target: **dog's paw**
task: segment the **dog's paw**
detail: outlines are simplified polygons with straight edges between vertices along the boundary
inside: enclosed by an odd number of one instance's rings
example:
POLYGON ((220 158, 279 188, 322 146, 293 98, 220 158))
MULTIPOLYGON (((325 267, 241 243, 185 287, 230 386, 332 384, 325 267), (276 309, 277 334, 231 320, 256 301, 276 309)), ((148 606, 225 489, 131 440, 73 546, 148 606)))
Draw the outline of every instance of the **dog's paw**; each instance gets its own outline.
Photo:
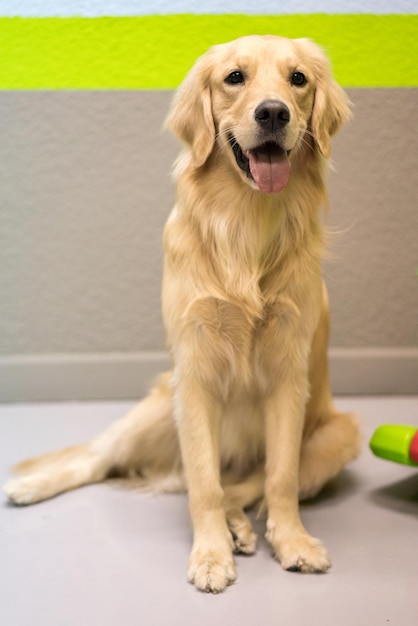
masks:
POLYGON ((230 550, 220 551, 205 551, 193 550, 189 561, 188 578, 189 582, 193 583, 198 589, 206 592, 215 594, 223 591, 226 587, 234 582, 237 576, 235 564, 230 550))
POLYGON ((283 549, 278 557, 283 568, 288 571, 308 573, 324 573, 332 566, 326 549, 319 540, 308 536, 303 539, 298 541, 297 544, 289 549, 283 549))
POLYGON ((280 536, 279 541, 275 535, 274 530, 269 528, 265 536, 269 540, 273 547, 275 555, 284 569, 288 571, 308 573, 324 573, 332 566, 326 549, 319 540, 302 531, 280 536))
POLYGON ((48 479, 41 474, 35 474, 35 475, 14 479, 4 485, 3 490, 10 502, 11 502, 17 505, 28 505, 39 501, 45 498, 45 481, 48 479))
POLYGON ((234 552, 242 554, 250 555, 254 554, 256 550, 257 536, 253 531, 252 525, 250 520, 244 512, 240 510, 240 511, 227 514, 227 520, 228 526, 232 535, 234 546, 234 552))
POLYGON ((256 550, 257 540, 257 536, 252 530, 244 529, 243 530, 234 535, 234 552, 240 554, 251 555, 255 554, 256 550))

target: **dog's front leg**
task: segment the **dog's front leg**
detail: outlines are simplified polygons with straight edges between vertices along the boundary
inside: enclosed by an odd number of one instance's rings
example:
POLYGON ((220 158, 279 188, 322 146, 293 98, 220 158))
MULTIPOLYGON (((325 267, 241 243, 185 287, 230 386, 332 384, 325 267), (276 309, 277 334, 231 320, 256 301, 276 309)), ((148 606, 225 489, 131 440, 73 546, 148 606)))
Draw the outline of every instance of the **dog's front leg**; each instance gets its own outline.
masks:
POLYGON ((188 376, 180 376, 180 382, 177 389, 177 419, 182 456, 188 484, 189 502, 194 534, 194 541, 189 563, 188 578, 201 590, 216 593, 221 591, 236 579, 236 571, 232 553, 233 547, 232 537, 227 525, 223 501, 224 497, 220 481, 220 461, 219 446, 221 407, 217 401, 210 397, 200 382, 189 374, 188 376))
POLYGON ((309 535, 300 520, 298 503, 300 451, 307 394, 307 377, 305 372, 290 369, 278 389, 269 396, 266 406, 266 497, 268 510, 267 531, 266 537, 272 545, 276 556, 284 569, 292 571, 315 572, 325 572, 331 565, 326 551, 319 540, 309 535))
POLYGON ((190 508, 194 533, 194 543, 190 559, 189 578, 199 589, 215 592, 221 591, 237 577, 233 558, 233 542, 227 523, 223 491, 220 478, 220 441, 221 423, 228 400, 233 378, 239 371, 241 376, 245 376, 251 342, 251 327, 240 307, 225 301, 209 297, 194 300, 182 317, 181 332, 174 343, 173 352, 175 363, 175 410, 184 467, 188 484, 190 508))

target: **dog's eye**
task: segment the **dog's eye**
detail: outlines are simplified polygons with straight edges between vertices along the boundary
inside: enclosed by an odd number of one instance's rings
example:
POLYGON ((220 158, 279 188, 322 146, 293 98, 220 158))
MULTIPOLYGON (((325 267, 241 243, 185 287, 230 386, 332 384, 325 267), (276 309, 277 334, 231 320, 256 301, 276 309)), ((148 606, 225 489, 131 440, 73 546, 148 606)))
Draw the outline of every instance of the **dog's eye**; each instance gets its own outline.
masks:
POLYGON ((244 83, 244 76, 242 72, 238 70, 236 70, 228 75, 225 79, 225 83, 232 85, 243 83, 244 83))
POLYGON ((302 72, 296 71, 298 72, 295 72, 291 75, 290 80, 291 84, 300 87, 306 85, 307 81, 306 77, 302 72))

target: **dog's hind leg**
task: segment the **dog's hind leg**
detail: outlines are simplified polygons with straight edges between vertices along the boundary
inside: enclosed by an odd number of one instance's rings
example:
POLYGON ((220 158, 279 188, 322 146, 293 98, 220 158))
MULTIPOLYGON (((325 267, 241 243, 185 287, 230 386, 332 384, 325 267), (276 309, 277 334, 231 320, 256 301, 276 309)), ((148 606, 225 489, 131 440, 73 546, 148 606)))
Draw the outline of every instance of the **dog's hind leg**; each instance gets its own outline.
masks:
POLYGON ((331 394, 328 367, 327 349, 329 334, 329 314, 327 293, 324 287, 323 307, 320 320, 313 339, 309 365, 311 394, 306 410, 305 427, 301 449, 299 487, 299 498, 303 499, 315 496, 325 484, 339 473, 343 466, 357 457, 360 451, 361 443, 360 431, 356 417, 352 414, 339 412, 334 406, 331 394))
POLYGON ((9 500, 16 504, 26 505, 44 500, 66 491, 92 483, 100 482, 112 474, 126 475, 133 472, 141 473, 148 479, 158 478, 173 471, 181 472, 180 451, 174 422, 171 391, 168 384, 168 375, 164 375, 147 397, 123 418, 112 425, 102 434, 89 443, 49 454, 22 462, 15 469, 20 476, 5 484, 4 490, 9 500))
POLYGON ((301 452, 299 486, 299 496, 300 500, 314 497, 330 480, 337 476, 343 467, 358 456, 360 449, 360 436, 356 417, 352 414, 340 413, 331 406, 328 412, 323 414, 315 429, 303 442, 301 452))

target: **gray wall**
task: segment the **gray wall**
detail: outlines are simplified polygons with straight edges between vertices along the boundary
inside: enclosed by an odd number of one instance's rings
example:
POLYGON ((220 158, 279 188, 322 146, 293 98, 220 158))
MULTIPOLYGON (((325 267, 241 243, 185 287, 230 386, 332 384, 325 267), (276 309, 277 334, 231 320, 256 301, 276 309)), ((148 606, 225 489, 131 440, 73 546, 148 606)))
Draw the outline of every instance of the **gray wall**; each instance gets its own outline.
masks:
MULTIPOLYGON (((162 257, 161 232, 175 195, 169 173, 179 145, 160 129, 172 94, 168 91, 79 92, 0 92, 0 349, 0 399, 30 399, 38 394, 25 392, 21 377, 32 378, 39 363, 74 362, 75 355, 97 362, 117 353, 119 361, 147 360, 150 353, 163 353, 164 342, 159 300, 162 257), (26 371, 18 368, 29 359, 33 366, 26 371)), ((373 352, 373 359, 390 356, 392 368, 407 363, 408 387, 391 387, 386 378, 359 389, 337 384, 338 391, 418 391, 417 357, 418 353, 418 221, 417 200, 418 140, 416 131, 418 119, 417 89, 350 89, 349 94, 355 105, 355 119, 335 138, 334 170, 329 177, 331 208, 327 221, 334 232, 331 254, 324 266, 332 305, 333 326, 331 344, 337 359, 373 352)), ((106 387, 102 396, 132 395, 130 390, 106 387)), ((99 392, 81 392, 76 387, 62 395, 100 396, 99 392)), ((58 395, 50 385, 37 395, 48 399, 58 395)), ((342 380, 347 375, 344 369, 338 375, 342 380)))

